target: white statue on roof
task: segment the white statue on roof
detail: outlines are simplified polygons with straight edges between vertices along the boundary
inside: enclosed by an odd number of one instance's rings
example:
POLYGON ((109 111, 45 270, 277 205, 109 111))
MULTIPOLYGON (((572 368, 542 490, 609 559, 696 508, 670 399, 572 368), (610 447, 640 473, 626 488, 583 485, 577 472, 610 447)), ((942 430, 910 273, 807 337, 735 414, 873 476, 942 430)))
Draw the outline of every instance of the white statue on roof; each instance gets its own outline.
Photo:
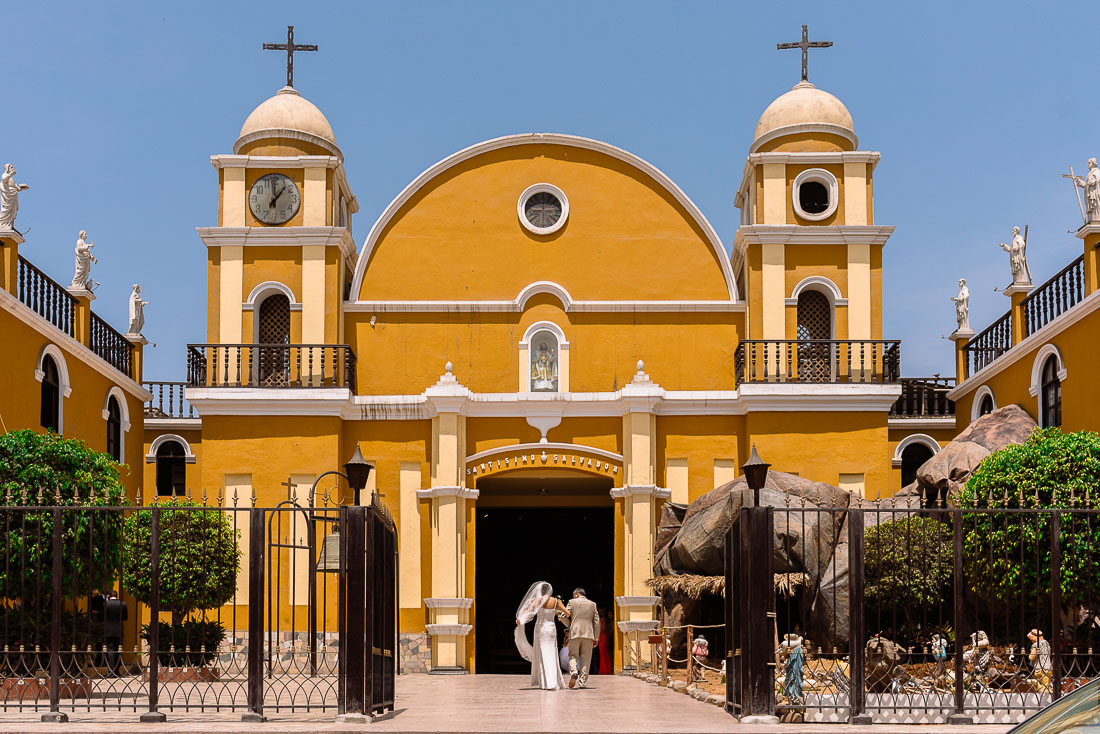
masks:
POLYGON ((959 294, 951 299, 955 303, 957 322, 957 331, 969 331, 969 300, 970 296, 965 279, 959 279, 959 294))
POLYGON ((91 264, 99 262, 91 252, 95 244, 87 239, 87 232, 81 229, 75 249, 75 270, 73 279, 70 288, 75 289, 92 291, 93 282, 90 274, 91 264))
POLYGON ((1012 230, 1013 236, 1011 244, 999 243, 1002 249, 1009 253, 1013 280, 1013 285, 1030 285, 1032 281, 1026 258, 1026 239, 1020 232, 1020 227, 1014 226, 1012 230))
POLYGON ((11 163, 6 163, 0 178, 0 230, 14 230, 14 223, 17 215, 19 192, 30 189, 28 185, 15 183, 14 176, 16 172, 11 163))
POLYGON ((129 302, 129 323, 128 334, 133 335, 140 335, 144 325, 144 318, 143 307, 149 303, 143 300, 141 290, 140 284, 133 284, 132 291, 129 302))
POLYGON ((1084 190, 1085 200, 1085 209, 1088 223, 1100 222, 1100 168, 1098 168, 1097 160, 1094 156, 1088 160, 1088 172, 1085 177, 1072 176, 1075 186, 1084 190))

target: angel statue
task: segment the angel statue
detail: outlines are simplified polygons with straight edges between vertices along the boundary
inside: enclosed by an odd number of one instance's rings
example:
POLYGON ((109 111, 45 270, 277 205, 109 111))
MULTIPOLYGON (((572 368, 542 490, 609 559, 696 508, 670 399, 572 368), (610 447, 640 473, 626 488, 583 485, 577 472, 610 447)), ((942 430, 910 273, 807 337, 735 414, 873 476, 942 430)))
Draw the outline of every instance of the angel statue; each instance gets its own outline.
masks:
POLYGON ((970 331, 969 320, 969 289, 967 288, 965 279, 960 279, 958 283, 960 289, 958 295, 950 299, 955 303, 957 323, 957 331, 970 331))
POLYGON ((94 245, 90 240, 86 241, 87 235, 86 230, 81 230, 75 248, 75 273, 70 287, 74 289, 87 290, 92 290, 92 279, 90 275, 91 264, 98 262, 91 250, 94 245))
POLYGON ((140 335, 144 324, 144 318, 143 307, 149 303, 143 300, 141 290, 140 284, 133 284, 132 291, 129 302, 129 325, 128 334, 135 335, 140 335))
POLYGON ((1026 258, 1026 238, 1020 234, 1019 226, 1014 226, 1012 231, 1013 237, 1011 244, 1000 243, 1000 248, 1009 253, 1013 279, 1013 284, 1030 285, 1032 281, 1026 258))
POLYGON ((25 184, 19 184, 14 181, 15 169, 11 163, 6 163, 0 178, 0 230, 14 230, 14 224, 18 210, 19 191, 29 190, 29 186, 25 184))

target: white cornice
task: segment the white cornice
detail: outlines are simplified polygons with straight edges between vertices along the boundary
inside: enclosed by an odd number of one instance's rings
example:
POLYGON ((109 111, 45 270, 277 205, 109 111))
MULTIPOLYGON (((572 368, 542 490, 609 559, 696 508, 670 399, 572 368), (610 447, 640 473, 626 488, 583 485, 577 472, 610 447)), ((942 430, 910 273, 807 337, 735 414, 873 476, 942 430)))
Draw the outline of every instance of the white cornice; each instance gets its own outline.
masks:
POLYGON ((342 160, 342 153, 339 148, 334 142, 308 132, 283 128, 269 128, 254 131, 238 138, 233 147, 235 155, 246 144, 257 140, 285 138, 315 144, 331 152, 342 160))
POLYGON ((187 387, 187 401, 205 417, 216 415, 284 415, 307 416, 342 416, 351 399, 351 392, 346 388, 241 388, 225 387, 203 388, 187 387))
POLYGON ((763 152, 753 153, 748 156, 749 165, 757 165, 766 163, 803 164, 862 163, 877 165, 881 157, 881 153, 876 151, 825 151, 821 152, 763 152))
POLYGON ((893 429, 918 430, 951 429, 955 429, 956 421, 955 416, 951 416, 914 418, 896 417, 890 417, 888 420, 888 428, 893 429))
POLYGON ((217 154, 210 157, 214 169, 233 168, 280 168, 284 169, 303 168, 318 168, 335 169, 341 165, 340 159, 335 156, 323 156, 319 155, 307 156, 262 156, 231 154, 217 154))
POLYGON ((615 596, 616 606, 623 607, 653 606, 660 603, 660 596, 615 596))
POLYGON ((602 457, 621 464, 623 460, 623 455, 590 446, 570 443, 558 443, 554 442, 540 443, 536 442, 506 445, 469 455, 465 458, 466 463, 475 463, 499 454, 510 454, 518 452, 566 452, 587 453, 602 457))
POLYGON ((514 146, 544 144, 565 146, 596 151, 608 155, 636 168, 650 177, 666 190, 688 213, 703 233, 716 258, 723 275, 731 302, 739 300, 735 275, 718 234, 694 202, 662 171, 640 157, 607 143, 583 137, 552 133, 529 133, 501 137, 479 143, 457 152, 438 162, 420 174, 387 206, 369 232, 359 256, 350 292, 357 298, 361 291, 365 270, 383 231, 400 209, 427 183, 450 168, 481 154, 514 146))
POLYGON ((424 604, 427 609, 467 609, 472 607, 473 603, 473 598, 448 598, 437 597, 433 598, 424 598, 424 604))
POLYGON ((354 242, 347 227, 313 226, 296 226, 294 227, 199 227, 195 230, 207 247, 239 246, 244 247, 271 247, 334 246, 339 247, 343 255, 348 258, 354 258, 355 252, 354 242))
POLYGON ((838 225, 824 226, 802 225, 777 225, 757 224, 755 225, 741 225, 736 236, 748 244, 833 245, 864 244, 884 246, 896 227, 887 225, 838 225))
POLYGON ((144 422, 144 427, 146 431, 158 432, 169 431, 188 431, 201 430, 201 418, 157 418, 145 417, 144 422))
MULTIPOLYGON (((357 312, 376 313, 420 313, 437 312, 442 313, 465 312, 501 312, 522 313, 524 309, 517 300, 455 301, 392 301, 365 301, 345 302, 343 309, 345 313, 357 312)), ((569 301, 564 310, 576 312, 720 312, 743 313, 746 308, 745 301, 690 301, 579 301, 569 301)))
POLYGON ((901 384, 853 383, 826 384, 769 383, 756 384, 745 384, 740 387, 741 398, 748 411, 802 412, 807 411, 877 412, 887 412, 896 402, 901 393, 901 384))
POLYGON ((852 143, 853 148, 858 148, 858 137, 850 128, 830 123, 811 122, 786 125, 775 128, 756 138, 751 145, 749 153, 753 154, 767 143, 778 138, 793 135, 818 132, 840 136, 852 143))
POLYGON ((17 245, 23 244, 25 240, 21 233, 13 229, 0 230, 0 239, 5 239, 13 242, 17 245))
POLYGON ((1082 225, 1076 232, 1075 236, 1081 239, 1085 239, 1089 234, 1100 234, 1100 222, 1091 222, 1082 225))
POLYGON ((429 499, 437 497, 457 497, 463 499, 477 499, 479 496, 479 490, 471 488, 456 486, 441 486, 414 490, 418 499, 429 499))
POLYGON ((655 485, 628 485, 621 487, 615 487, 610 490, 610 496, 616 499, 634 496, 651 496, 657 499, 668 499, 671 495, 671 490, 667 488, 662 488, 655 485))
POLYGON ((116 384, 130 394, 144 402, 152 401, 154 395, 126 375, 113 367, 80 342, 52 325, 6 290, 0 288, 0 306, 17 318, 41 334, 50 342, 64 348, 68 353, 108 379, 112 384, 116 384))
MULTIPOLYGON (((946 394, 949 400, 956 401, 1025 357, 1030 351, 1039 347, 1082 319, 1100 308, 1100 291, 1096 291, 1062 314, 1014 346, 987 366, 967 378, 946 394)), ((1030 370, 1027 376, 1030 383, 1030 370)))

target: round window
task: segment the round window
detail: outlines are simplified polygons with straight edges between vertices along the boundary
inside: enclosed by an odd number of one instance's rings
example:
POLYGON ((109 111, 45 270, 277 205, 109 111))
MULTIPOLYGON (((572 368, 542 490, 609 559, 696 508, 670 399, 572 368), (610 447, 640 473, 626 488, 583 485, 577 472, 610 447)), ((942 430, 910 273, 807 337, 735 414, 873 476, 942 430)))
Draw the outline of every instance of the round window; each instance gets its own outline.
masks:
POLYGON ((820 221, 828 218, 837 210, 838 200, 838 182, 833 174, 823 169, 807 169, 796 175, 792 189, 792 195, 795 212, 800 218, 815 221, 820 221))
POLYGON ((812 214, 820 214, 824 212, 828 209, 829 201, 829 192, 825 185, 818 181, 806 181, 800 188, 798 193, 800 205, 803 211, 812 214))
POLYGON ((542 183, 533 185, 524 191, 518 202, 517 211, 521 224, 531 232, 540 235, 545 235, 557 232, 564 224, 569 214, 569 203, 564 193, 558 188, 549 184, 542 183))

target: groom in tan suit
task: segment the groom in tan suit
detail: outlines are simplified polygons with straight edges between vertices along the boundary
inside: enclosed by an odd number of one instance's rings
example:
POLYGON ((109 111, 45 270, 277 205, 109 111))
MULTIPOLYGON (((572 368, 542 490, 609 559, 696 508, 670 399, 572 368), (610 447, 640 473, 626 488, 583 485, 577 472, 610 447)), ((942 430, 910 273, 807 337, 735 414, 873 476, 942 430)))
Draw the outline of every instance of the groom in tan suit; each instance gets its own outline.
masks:
POLYGON ((568 645, 570 674, 569 687, 572 688, 579 683, 581 688, 586 688, 593 647, 598 637, 599 627, 599 618, 596 604, 587 599, 583 588, 577 587, 573 593, 573 598, 566 604, 569 618, 569 638, 568 645))

